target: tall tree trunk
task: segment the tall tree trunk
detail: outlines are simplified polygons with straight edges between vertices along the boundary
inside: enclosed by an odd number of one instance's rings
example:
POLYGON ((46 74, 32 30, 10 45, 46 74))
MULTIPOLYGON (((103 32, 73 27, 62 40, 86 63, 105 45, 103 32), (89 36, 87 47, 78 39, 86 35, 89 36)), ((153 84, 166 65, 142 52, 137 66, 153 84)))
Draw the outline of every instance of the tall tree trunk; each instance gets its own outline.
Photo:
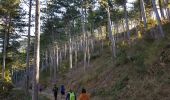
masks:
POLYGON ((52 68, 53 64, 53 60, 52 55, 53 55, 51 50, 49 50, 49 56, 50 68, 50 77, 52 82, 53 76, 52 77, 53 70, 52 68))
POLYGON ((61 49, 57 52, 59 52, 59 62, 58 66, 59 68, 62 62, 62 49, 61 49))
POLYGON ((160 17, 158 13, 158 9, 157 11, 155 0, 152 0, 153 9, 155 13, 157 20, 160 33, 163 38, 164 36, 164 31, 163 33, 162 25, 160 17))
POLYGON ((90 44, 89 46, 90 42, 88 38, 87 40, 87 53, 88 57, 87 58, 87 63, 89 67, 90 63, 90 57, 91 59, 90 50, 90 44))
POLYGON ((6 20, 5 24, 7 25, 4 25, 8 28, 6 29, 5 30, 4 35, 3 48, 3 59, 2 72, 2 80, 5 81, 5 71, 6 67, 5 69, 6 65, 7 52, 7 48, 9 44, 9 38, 11 23, 11 18, 10 14, 7 18, 6 16, 6 20))
POLYGON ((3 61, 2 74, 2 79, 4 82, 5 78, 5 74, 6 60, 6 55, 7 41, 7 33, 5 31, 4 35, 3 48, 3 61))
POLYGON ((91 23, 91 28, 90 26, 91 30, 90 28, 91 32, 90 30, 91 34, 89 42, 91 42, 89 44, 91 47, 91 53, 95 52, 94 51, 93 38, 94 40, 93 35, 94 30, 93 23, 91 23))
POLYGON ((80 51, 83 51, 83 41, 81 36, 80 39, 80 51))
POLYGON ((72 69, 72 41, 71 37, 70 24, 69 27, 69 59, 70 69, 72 69))
POLYGON ((80 51, 80 41, 78 35, 77 37, 77 44, 76 42, 77 47, 77 51, 80 51))
POLYGON ((124 8, 125 16, 125 20, 126 28, 128 39, 130 39, 130 34, 128 21, 128 14, 126 4, 125 2, 123 6, 124 8))
POLYGON ((125 27, 124 20, 122 20, 122 24, 123 36, 123 40, 127 39, 126 38, 126 34, 125 27))
POLYGON ((74 49, 75 57, 75 67, 77 67, 77 49, 78 51, 77 46, 77 41, 75 41, 74 49))
POLYGON ((29 14, 28 27, 28 34, 27 39, 28 37, 27 44, 27 52, 26 65, 26 82, 25 87, 26 85, 25 89, 26 87, 26 91, 28 94, 29 80, 29 74, 30 74, 29 70, 30 62, 29 64, 30 58, 30 37, 31 23, 31 14, 32 4, 32 0, 30 0, 29 7, 29 14))
POLYGON ((110 11, 109 7, 107 7, 107 11, 108 21, 108 27, 109 31, 108 29, 109 33, 109 38, 111 42, 112 52, 112 54, 113 60, 116 56, 116 51, 115 44, 115 40, 112 33, 111 21, 110 16, 110 11))
POLYGON ((47 68, 49 67, 48 58, 48 51, 46 49, 45 54, 45 61, 46 71, 47 73, 47 68))
POLYGON ((32 96, 32 100, 38 100, 38 91, 39 77, 39 68, 40 54, 39 55, 40 48, 40 1, 38 0, 36 0, 36 9, 35 24, 35 38, 34 53, 34 65, 33 80, 33 86, 32 90, 33 88, 32 96))
POLYGON ((86 49, 86 36, 85 25, 85 21, 83 8, 82 6, 82 24, 83 38, 83 42, 84 56, 84 72, 86 69, 86 58, 87 54, 86 49))
POLYGON ((57 51, 58 47, 55 48, 54 46, 53 51, 53 58, 52 56, 53 60, 52 58, 53 62, 53 66, 54 70, 53 68, 54 71, 53 76, 54 80, 54 84, 56 81, 56 71, 57 69, 55 68, 59 67, 57 65, 57 61, 55 60, 59 58, 58 57, 57 51))
POLYGON ((165 4, 166 12, 168 20, 170 20, 170 8, 168 7, 169 1, 170 0, 164 0, 165 4))
POLYGON ((101 34, 100 32, 101 36, 101 51, 103 52, 104 41, 102 40, 104 40, 103 37, 103 29, 101 25, 100 29, 101 27, 101 34))
POLYGON ((145 31, 147 28, 147 23, 146 15, 145 11, 146 13, 145 9, 144 0, 140 0, 140 4, 142 16, 144 23, 145 31))
MULTIPOLYGON (((56 60, 55 58, 56 62, 57 72, 59 69, 59 48, 57 44, 56 49, 56 60)), ((56 73, 56 72, 55 71, 55 73, 56 73)))
POLYGON ((158 0, 159 2, 160 13, 162 18, 165 19, 164 11, 161 0, 158 0))
POLYGON ((67 55, 67 44, 65 42, 64 49, 64 59, 66 59, 67 55))

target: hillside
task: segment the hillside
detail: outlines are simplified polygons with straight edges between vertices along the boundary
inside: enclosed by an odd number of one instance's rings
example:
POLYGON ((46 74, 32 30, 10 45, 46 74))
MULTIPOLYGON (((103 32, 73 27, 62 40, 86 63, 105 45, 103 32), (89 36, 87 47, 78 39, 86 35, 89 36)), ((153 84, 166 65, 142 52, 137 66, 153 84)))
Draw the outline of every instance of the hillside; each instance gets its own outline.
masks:
POLYGON ((78 98, 80 94, 84 97, 83 95, 90 96, 90 100, 170 100, 170 86, 170 41, 170 0, 35 0, 0 0, 0 62, 0 100, 54 100, 58 96, 58 100, 63 100, 68 98, 72 100, 83 100, 78 98), (63 85, 65 86, 67 98, 61 96, 64 91, 63 85), (77 93, 77 97, 75 96, 73 92, 77 93), (87 95, 82 92, 86 92, 87 89, 87 95), (56 95, 58 91, 60 92, 56 95))
MULTIPOLYGON (((90 94, 91 94, 92 100, 137 100, 135 99, 142 100, 164 100, 170 98, 169 93, 170 95, 170 67, 169 69, 170 63, 170 42, 169 44, 170 38, 170 29, 169 31, 170 24, 165 24, 164 29, 166 32, 166 38, 154 39, 149 38, 146 34, 142 39, 136 40, 130 45, 126 44, 128 43, 121 42, 117 44, 118 49, 117 50, 117 59, 112 61, 111 56, 110 49, 105 42, 104 50, 101 56, 96 56, 92 57, 92 61, 90 65, 84 73, 83 64, 79 63, 78 68, 75 68, 68 72, 63 74, 59 74, 57 80, 57 85, 65 84, 68 91, 70 86, 73 86, 75 90, 79 94, 81 90, 81 87, 85 87, 90 94)), ((49 88, 44 92, 51 93, 51 91, 49 88)), ((49 85, 50 88, 53 85, 49 85)), ((45 82, 50 82, 49 80, 45 82)))

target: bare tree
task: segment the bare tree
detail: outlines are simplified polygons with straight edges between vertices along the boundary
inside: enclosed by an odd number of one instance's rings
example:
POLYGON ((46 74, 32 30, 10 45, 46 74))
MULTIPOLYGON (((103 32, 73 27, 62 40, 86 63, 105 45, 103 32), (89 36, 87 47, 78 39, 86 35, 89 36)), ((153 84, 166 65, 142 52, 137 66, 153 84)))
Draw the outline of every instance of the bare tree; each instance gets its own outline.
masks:
POLYGON ((36 0, 36 8, 35 23, 35 38, 34 53, 34 64, 33 79, 33 84, 32 91, 33 89, 32 96, 32 100, 38 100, 38 90, 39 76, 39 69, 40 55, 39 53, 40 49, 40 1, 38 0, 36 0))
POLYGON ((147 28, 147 24, 146 15, 145 11, 146 13, 145 9, 144 0, 140 0, 140 2, 141 12, 144 23, 145 31, 147 28))
POLYGON ((164 37, 164 32, 163 32, 161 20, 157 9, 156 6, 155 0, 152 0, 153 9, 155 13, 157 19, 158 25, 159 30, 162 37, 164 37))
POLYGON ((29 73, 30 59, 30 36, 31 30, 30 32, 31 28, 31 13, 32 9, 31 11, 32 7, 32 0, 30 0, 29 7, 29 14, 28 27, 28 34, 27 39, 28 37, 27 44, 27 52, 26 65, 26 82, 25 87, 26 85, 25 89, 26 87, 26 92, 28 92, 29 82, 29 75, 30 71, 29 73))
POLYGON ((130 34, 128 21, 128 15, 126 3, 127 0, 124 2, 123 8, 124 6, 125 18, 125 22, 126 28, 128 39, 130 39, 130 34))
POLYGON ((108 5, 107 9, 108 23, 109 34, 109 38, 111 42, 112 52, 112 57, 115 58, 116 56, 116 51, 115 44, 115 40, 112 33, 111 21, 110 16, 110 9, 108 5))

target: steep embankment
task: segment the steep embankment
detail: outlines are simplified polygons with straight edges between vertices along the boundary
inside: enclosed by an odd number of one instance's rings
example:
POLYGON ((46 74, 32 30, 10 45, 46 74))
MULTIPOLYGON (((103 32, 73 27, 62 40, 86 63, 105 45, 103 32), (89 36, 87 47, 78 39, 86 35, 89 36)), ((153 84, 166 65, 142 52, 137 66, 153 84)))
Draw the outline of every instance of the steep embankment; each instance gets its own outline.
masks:
POLYGON ((112 61, 111 56, 110 50, 106 45, 104 49, 101 55, 102 56, 92 57, 91 65, 87 67, 85 73, 84 71, 83 64, 79 64, 77 68, 72 69, 71 71, 63 75, 59 76, 58 80, 58 84, 65 84, 67 89, 69 89, 69 86, 73 86, 79 95, 81 87, 85 87, 90 94, 91 94, 92 100, 137 100, 135 99, 142 100, 166 100, 170 99, 170 61, 170 30, 168 29, 170 26, 169 24, 164 25, 164 29, 166 33, 166 37, 161 39, 153 39, 147 36, 143 37, 142 39, 136 40, 130 45, 122 42, 118 43, 117 56, 116 60, 112 61))

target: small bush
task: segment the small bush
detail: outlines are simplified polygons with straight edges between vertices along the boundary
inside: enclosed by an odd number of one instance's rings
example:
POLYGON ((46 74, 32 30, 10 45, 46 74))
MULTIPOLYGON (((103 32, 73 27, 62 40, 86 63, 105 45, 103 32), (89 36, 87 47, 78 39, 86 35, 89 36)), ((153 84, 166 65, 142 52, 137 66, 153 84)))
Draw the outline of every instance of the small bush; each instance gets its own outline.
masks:
POLYGON ((12 83, 5 81, 0 80, 0 98, 4 98, 8 96, 13 87, 12 83))
POLYGON ((122 49, 118 52, 116 60, 116 64, 117 66, 122 65, 128 63, 129 59, 128 61, 127 55, 125 49, 122 49))
POLYGON ((100 57, 100 56, 99 52, 94 53, 91 57, 91 60, 95 60, 96 58, 100 57))
POLYGON ((143 53, 141 52, 139 52, 137 53, 131 57, 132 60, 131 61, 133 62, 135 69, 137 72, 137 73, 142 74, 146 73, 147 71, 146 66, 144 62, 145 62, 145 58, 144 60, 145 57, 143 53))
POLYGON ((69 61, 68 60, 64 61, 62 64, 61 62, 61 66, 59 68, 59 73, 61 74, 66 73, 69 69, 69 61))

